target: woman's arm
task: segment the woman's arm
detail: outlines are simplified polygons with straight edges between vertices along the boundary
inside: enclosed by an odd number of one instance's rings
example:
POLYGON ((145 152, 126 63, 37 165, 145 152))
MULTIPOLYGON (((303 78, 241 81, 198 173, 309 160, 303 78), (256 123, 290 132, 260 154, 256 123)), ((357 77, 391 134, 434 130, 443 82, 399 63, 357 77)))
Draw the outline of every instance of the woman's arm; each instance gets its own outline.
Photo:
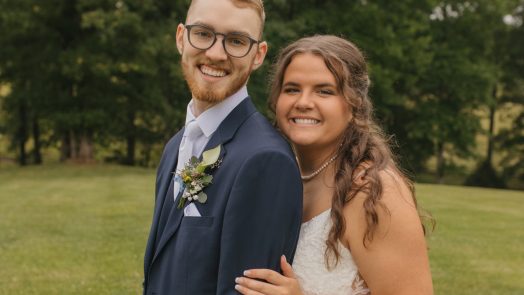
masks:
POLYGON ((366 217, 364 207, 365 193, 359 193, 344 209, 344 214, 346 221, 345 244, 349 247, 362 277, 366 282, 372 295, 391 295, 395 294, 410 295, 433 295, 433 290, 426 243, 420 219, 410 191, 399 176, 387 170, 379 173, 382 182, 383 192, 380 202, 385 208, 377 204, 376 208, 379 219, 378 225, 371 241, 366 241, 366 247, 363 243, 364 234, 367 228, 366 217))

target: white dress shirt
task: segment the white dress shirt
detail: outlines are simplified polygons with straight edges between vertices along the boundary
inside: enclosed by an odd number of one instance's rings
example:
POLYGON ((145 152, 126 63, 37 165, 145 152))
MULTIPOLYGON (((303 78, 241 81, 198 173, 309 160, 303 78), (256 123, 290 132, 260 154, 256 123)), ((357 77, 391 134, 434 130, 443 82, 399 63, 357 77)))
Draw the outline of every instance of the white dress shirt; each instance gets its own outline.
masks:
MULTIPOLYGON (((202 131, 201 135, 194 139, 194 151, 196 151, 195 156, 199 157, 212 136, 222 122, 231 112, 234 109, 248 96, 247 87, 243 86, 234 94, 224 100, 208 109, 197 117, 195 117, 193 113, 194 97, 189 103, 187 107, 185 125, 194 120, 195 120, 202 131)), ((186 163, 177 163, 177 171, 181 170, 186 163)))

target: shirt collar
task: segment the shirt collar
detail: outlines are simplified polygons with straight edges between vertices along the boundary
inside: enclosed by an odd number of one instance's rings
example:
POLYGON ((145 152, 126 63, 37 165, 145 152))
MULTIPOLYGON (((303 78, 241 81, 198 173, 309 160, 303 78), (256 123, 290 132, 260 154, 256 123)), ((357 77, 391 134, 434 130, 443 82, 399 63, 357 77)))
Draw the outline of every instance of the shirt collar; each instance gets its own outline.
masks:
POLYGON ((248 96, 247 87, 244 85, 234 94, 217 104, 208 109, 197 117, 195 117, 192 111, 193 99, 189 102, 187 107, 186 118, 186 126, 191 120, 196 120, 203 133, 206 137, 210 137, 218 128, 224 119, 228 116, 230 112, 234 109, 248 96))

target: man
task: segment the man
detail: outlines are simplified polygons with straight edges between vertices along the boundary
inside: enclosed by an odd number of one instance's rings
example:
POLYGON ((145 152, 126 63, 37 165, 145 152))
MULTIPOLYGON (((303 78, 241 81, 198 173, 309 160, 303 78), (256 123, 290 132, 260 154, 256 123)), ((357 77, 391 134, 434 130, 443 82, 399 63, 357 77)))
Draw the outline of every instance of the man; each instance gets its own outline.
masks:
POLYGON ((185 78, 190 88, 193 99, 188 103, 185 128, 177 133, 166 145, 157 174, 155 210, 145 256, 144 294, 238 294, 235 290, 235 278, 241 276, 244 270, 252 268, 268 268, 279 270, 280 255, 284 254, 289 259, 293 259, 301 221, 302 199, 302 186, 298 169, 292 152, 287 144, 261 114, 257 112, 247 93, 246 83, 251 72, 261 66, 267 51, 267 44, 261 40, 264 17, 262 0, 193 0, 189 8, 185 24, 178 24, 176 39, 185 78), (194 171, 187 165, 190 156, 200 157, 203 152, 214 154, 211 150, 220 154, 205 171, 204 178, 183 171, 194 171), (207 182, 202 179, 212 176, 212 184, 207 182))

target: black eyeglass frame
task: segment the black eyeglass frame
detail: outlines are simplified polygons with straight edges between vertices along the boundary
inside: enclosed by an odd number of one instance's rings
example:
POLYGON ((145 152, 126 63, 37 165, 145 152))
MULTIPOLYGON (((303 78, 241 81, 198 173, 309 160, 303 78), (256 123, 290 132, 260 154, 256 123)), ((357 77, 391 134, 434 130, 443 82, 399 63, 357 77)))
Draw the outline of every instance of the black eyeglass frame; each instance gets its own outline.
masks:
POLYGON ((223 48, 226 53, 230 56, 236 58, 242 58, 248 55, 252 48, 254 44, 259 44, 263 41, 259 40, 256 40, 245 34, 237 33, 228 33, 226 34, 217 32, 210 28, 204 25, 197 24, 189 25, 183 25, 187 30, 189 43, 195 48, 201 50, 207 50, 215 45, 217 39, 217 35, 223 36, 222 41, 223 48), (241 56, 237 56, 230 54, 226 48, 225 40, 229 36, 236 36, 247 37, 250 42, 249 47, 245 54, 241 56), (195 46, 191 41, 190 32, 193 27, 199 27, 204 28, 212 32, 214 37, 213 42, 206 48, 202 48, 195 46))

